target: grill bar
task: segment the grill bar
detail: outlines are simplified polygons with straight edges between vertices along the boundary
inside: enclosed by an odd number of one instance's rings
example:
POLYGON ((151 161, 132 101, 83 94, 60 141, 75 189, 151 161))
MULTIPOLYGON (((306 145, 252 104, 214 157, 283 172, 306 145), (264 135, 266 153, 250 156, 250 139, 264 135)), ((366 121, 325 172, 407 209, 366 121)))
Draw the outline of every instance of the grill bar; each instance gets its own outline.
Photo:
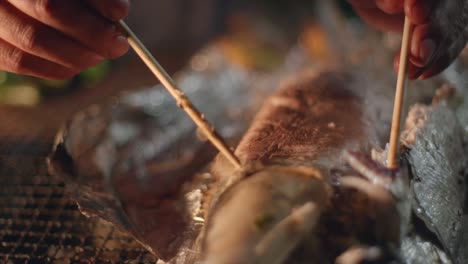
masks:
POLYGON ((101 220, 87 218, 80 213, 75 203, 65 196, 64 183, 47 175, 45 160, 48 150, 47 145, 30 143, 19 145, 0 143, 0 263, 14 264, 19 263, 31 264, 52 263, 56 264, 69 263, 156 263, 157 259, 142 247, 132 238, 116 229, 111 225, 101 220), (14 148, 9 150, 4 148, 14 148))

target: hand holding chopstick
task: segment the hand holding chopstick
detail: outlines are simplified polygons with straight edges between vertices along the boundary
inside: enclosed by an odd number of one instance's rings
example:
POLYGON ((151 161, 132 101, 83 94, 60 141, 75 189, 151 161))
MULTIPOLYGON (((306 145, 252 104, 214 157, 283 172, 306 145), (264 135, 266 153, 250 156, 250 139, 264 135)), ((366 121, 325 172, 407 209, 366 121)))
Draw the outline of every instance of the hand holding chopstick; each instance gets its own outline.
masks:
POLYGON ((438 74, 447 68, 458 56, 464 48, 468 40, 468 14, 466 11, 468 7, 468 1, 464 0, 436 1, 432 0, 348 0, 360 17, 373 26, 384 31, 401 31, 405 18, 409 20, 413 27, 411 37, 410 59, 408 75, 409 79, 415 79, 417 78, 426 79, 438 74))

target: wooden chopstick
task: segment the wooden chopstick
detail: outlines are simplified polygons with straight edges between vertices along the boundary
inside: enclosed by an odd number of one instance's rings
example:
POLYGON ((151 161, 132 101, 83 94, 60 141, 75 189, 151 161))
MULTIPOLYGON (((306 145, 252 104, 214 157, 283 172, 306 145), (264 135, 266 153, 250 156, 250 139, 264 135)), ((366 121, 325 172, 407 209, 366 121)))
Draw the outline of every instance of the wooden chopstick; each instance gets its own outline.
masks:
POLYGON ((127 25, 124 21, 120 20, 118 24, 126 35, 129 43, 132 48, 156 77, 174 98, 178 106, 185 111, 206 137, 236 168, 240 169, 241 165, 240 162, 233 152, 227 145, 224 139, 218 134, 214 128, 195 107, 185 95, 177 86, 173 79, 170 76, 151 54, 145 46, 127 25))
POLYGON ((390 169, 397 169, 399 164, 398 160, 399 144, 399 138, 401 122, 401 117, 404 100, 405 89, 408 79, 408 58, 410 45, 411 35, 411 24, 408 18, 406 16, 404 24, 403 36, 400 55, 399 67, 397 81, 395 98, 393 111, 392 122, 390 137, 387 160, 387 167, 390 169))

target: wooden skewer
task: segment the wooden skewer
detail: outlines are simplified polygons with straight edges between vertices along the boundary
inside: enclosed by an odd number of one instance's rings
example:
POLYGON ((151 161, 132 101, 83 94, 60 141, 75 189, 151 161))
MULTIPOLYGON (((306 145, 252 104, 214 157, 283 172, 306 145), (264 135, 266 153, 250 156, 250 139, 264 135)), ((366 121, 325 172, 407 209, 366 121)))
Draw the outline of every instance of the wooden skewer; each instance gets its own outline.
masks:
POLYGON ((401 122, 401 117, 403 105, 405 91, 405 87, 408 78, 407 74, 408 62, 408 56, 410 44, 411 30, 411 24, 408 18, 405 18, 401 51, 399 65, 395 98, 393 111, 391 131, 389 145, 387 160, 387 167, 390 169, 394 169, 398 168, 398 159, 397 155, 399 147, 399 137, 401 122))
POLYGON ((178 89, 174 81, 170 76, 157 61, 138 38, 126 24, 124 21, 120 20, 119 25, 127 37, 129 43, 132 48, 173 97, 176 101, 177 105, 185 111, 211 143, 237 168, 240 169, 241 165, 238 159, 224 141, 214 128, 195 107, 180 89, 178 89))

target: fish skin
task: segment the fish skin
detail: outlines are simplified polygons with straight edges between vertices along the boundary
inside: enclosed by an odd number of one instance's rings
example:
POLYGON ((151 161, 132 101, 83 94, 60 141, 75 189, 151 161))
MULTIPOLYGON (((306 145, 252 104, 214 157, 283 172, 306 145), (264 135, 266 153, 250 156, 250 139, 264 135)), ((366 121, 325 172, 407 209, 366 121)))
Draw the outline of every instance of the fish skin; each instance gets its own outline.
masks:
POLYGON ((408 158, 411 164, 413 177, 411 186, 414 199, 414 211, 424 222, 429 229, 436 234, 438 238, 454 263, 465 263, 468 259, 468 251, 466 247, 468 240, 468 233, 467 174, 468 160, 467 135, 453 111, 447 105, 440 105, 435 107, 429 115, 426 123, 419 133, 414 144, 408 154, 408 158))
POLYGON ((265 164, 285 164, 307 165, 316 164, 318 160, 322 159, 336 160, 345 146, 352 145, 365 146, 368 139, 375 136, 365 129, 368 125, 364 119, 362 100, 349 84, 355 81, 350 73, 337 70, 326 69, 306 71, 291 80, 285 82, 277 92, 267 100, 262 109, 257 115, 250 128, 239 144, 236 154, 244 164, 254 162, 261 162, 265 164))

